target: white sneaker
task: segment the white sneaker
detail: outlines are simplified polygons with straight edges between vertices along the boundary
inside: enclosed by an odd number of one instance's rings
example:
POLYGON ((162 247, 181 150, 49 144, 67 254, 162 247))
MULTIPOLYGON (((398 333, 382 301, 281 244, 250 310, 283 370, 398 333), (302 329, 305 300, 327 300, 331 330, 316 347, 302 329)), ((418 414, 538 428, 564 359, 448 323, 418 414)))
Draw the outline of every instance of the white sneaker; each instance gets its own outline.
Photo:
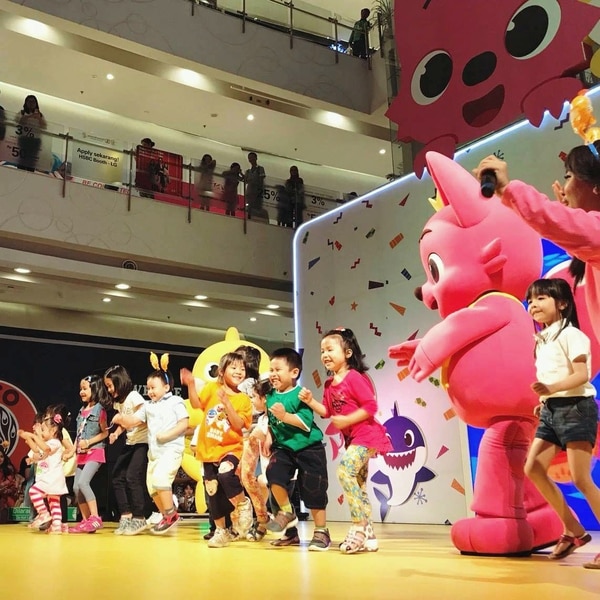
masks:
POLYGON ((120 519, 118 528, 113 532, 116 535, 122 535, 129 525, 131 521, 131 517, 121 517, 120 519))
POLYGON ((215 548, 227 547, 235 538, 231 531, 229 529, 217 527, 213 536, 208 542, 208 547, 215 548))
POLYGON ((159 523, 162 519, 163 518, 161 513, 159 512, 153 512, 146 520, 146 524, 148 528, 150 528, 159 523))

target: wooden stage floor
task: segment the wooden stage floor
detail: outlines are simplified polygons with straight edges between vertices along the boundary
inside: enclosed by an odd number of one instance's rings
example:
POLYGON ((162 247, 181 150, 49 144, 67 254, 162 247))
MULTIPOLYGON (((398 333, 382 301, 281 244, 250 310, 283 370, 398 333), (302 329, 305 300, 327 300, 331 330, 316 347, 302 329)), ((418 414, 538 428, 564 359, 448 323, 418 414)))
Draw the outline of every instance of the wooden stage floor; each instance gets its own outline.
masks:
MULTIPOLYGON (((461 556, 451 544, 447 526, 381 524, 374 526, 380 543, 380 552, 346 556, 337 551, 337 545, 344 537, 348 524, 330 523, 334 544, 328 552, 308 552, 306 547, 273 548, 268 542, 269 535, 261 543, 238 542, 224 549, 209 549, 201 536, 206 527, 206 522, 183 521, 174 535, 154 536, 147 533, 132 537, 113 536, 116 524, 109 523, 99 533, 83 535, 48 535, 30 530, 23 524, 0 525, 0 596, 8 600, 55 599, 168 600, 199 599, 230 600, 248 599, 271 600, 379 599, 416 600, 488 599, 519 600, 599 599, 600 590, 600 570, 584 570, 581 565, 600 551, 600 532, 594 532, 595 540, 563 561, 549 561, 544 553, 521 559, 461 556)), ((313 523, 300 523, 301 537, 307 541, 311 536, 313 523)))

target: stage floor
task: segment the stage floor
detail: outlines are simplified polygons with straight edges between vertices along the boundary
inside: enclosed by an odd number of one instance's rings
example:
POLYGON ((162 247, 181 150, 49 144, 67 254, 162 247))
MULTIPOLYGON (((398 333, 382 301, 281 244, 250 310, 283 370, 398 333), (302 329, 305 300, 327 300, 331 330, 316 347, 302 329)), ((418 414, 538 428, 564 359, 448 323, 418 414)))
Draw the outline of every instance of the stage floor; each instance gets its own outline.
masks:
MULTIPOLYGON (((113 536, 116 524, 109 523, 99 533, 82 535, 49 535, 29 530, 23 523, 0 526, 0 596, 13 600, 96 599, 137 600, 199 598, 220 600, 255 599, 362 599, 433 600, 472 599, 532 600, 572 598, 579 600, 597 599, 600 592, 600 570, 584 570, 581 565, 600 551, 600 532, 594 532, 595 540, 563 561, 549 561, 545 553, 518 559, 461 556, 450 542, 449 527, 387 524, 374 526, 381 546, 379 552, 342 556, 336 545, 344 539, 348 523, 330 523, 334 546, 327 552, 308 552, 306 544, 302 547, 275 548, 268 543, 269 535, 261 543, 237 542, 224 549, 210 549, 201 537, 207 522, 183 521, 174 534, 155 536, 146 533, 133 537, 113 536)), ((301 538, 308 541, 312 533, 312 523, 300 523, 301 538)))

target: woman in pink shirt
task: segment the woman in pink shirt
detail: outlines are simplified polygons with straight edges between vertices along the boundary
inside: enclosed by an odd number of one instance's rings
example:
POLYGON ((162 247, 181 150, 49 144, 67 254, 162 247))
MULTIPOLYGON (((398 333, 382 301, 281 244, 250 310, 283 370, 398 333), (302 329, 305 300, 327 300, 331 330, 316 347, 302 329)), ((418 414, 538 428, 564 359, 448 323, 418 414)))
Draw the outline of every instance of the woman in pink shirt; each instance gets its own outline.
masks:
MULTIPOLYGON (((552 202, 544 195, 528 184, 517 180, 509 181, 507 164, 494 156, 489 156, 482 160, 474 172, 479 179, 484 171, 492 170, 496 177, 496 193, 501 197, 504 204, 511 208, 542 236, 558 245, 575 258, 570 269, 575 278, 576 285, 585 276, 585 295, 587 308, 595 336, 600 342, 600 162, 587 145, 573 147, 565 159, 565 183, 554 182, 552 188, 559 202, 552 202)), ((595 147, 600 150, 600 142, 594 142, 595 147)))

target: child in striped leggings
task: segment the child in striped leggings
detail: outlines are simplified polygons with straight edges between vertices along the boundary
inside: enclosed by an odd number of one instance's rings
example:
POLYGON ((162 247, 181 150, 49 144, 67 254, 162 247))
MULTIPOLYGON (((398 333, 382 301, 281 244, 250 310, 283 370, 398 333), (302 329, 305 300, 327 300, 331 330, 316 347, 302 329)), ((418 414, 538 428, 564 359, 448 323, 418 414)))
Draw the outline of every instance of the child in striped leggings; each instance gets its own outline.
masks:
POLYGON ((61 495, 68 493, 63 469, 62 458, 63 450, 62 441, 63 419, 61 414, 57 413, 52 416, 48 416, 42 421, 40 435, 31 432, 19 431, 19 435, 31 448, 36 465, 36 472, 35 483, 30 489, 29 493, 33 506, 38 514, 33 524, 33 528, 44 529, 50 521, 49 533, 62 533, 61 523, 62 515, 60 500, 61 495))

